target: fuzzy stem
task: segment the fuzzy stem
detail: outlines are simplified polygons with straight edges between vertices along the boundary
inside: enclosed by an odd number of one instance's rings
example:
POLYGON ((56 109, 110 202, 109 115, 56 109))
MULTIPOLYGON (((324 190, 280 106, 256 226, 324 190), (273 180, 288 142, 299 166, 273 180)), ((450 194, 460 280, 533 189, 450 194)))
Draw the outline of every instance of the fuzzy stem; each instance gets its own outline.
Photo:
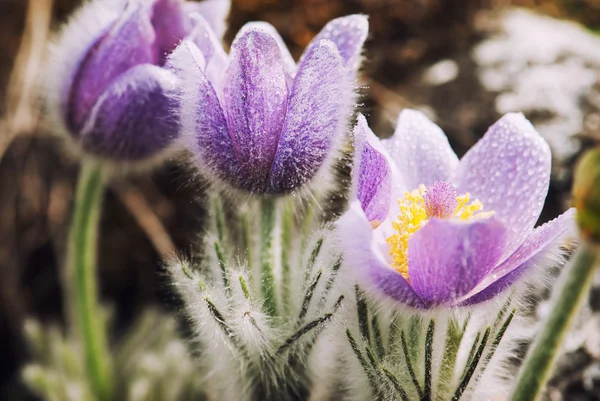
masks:
POLYGON ((459 326, 459 322, 453 319, 449 323, 446 335, 445 344, 439 375, 438 384, 438 394, 447 394, 450 390, 454 375, 454 369, 460 345, 464 332, 459 326))
POLYGON ((528 353, 522 368, 510 401, 532 401, 538 399, 550 375, 559 350, 565 336, 590 288, 594 274, 594 269, 598 257, 596 252, 588 244, 583 243, 572 261, 564 273, 566 276, 566 280, 560 289, 552 310, 539 335, 528 353))
POLYGON ((291 261, 290 263, 292 246, 294 222, 294 211, 292 201, 288 199, 285 202, 282 209, 281 224, 281 255, 282 277, 282 298, 284 313, 289 314, 290 312, 291 294, 291 261))
POLYGON ((250 221, 247 212, 242 214, 242 237, 244 249, 246 253, 246 257, 247 269, 250 275, 252 275, 254 262, 254 252, 251 233, 250 221))
POLYGON ((220 198, 216 198, 213 203, 213 207, 215 222, 215 226, 217 233, 219 241, 223 243, 225 235, 224 233, 225 229, 225 220, 223 210, 222 202, 220 198))
POLYGON ((262 240, 260 252, 261 252, 261 288, 264 298, 264 305, 265 313, 271 316, 277 315, 277 303, 276 296, 275 279, 273 271, 273 245, 275 222, 275 202, 270 199, 263 199, 262 203, 261 224, 261 234, 262 240))
POLYGON ((112 384, 110 354, 106 336, 106 329, 98 299, 96 270, 97 250, 97 237, 104 185, 100 169, 96 166, 89 163, 84 163, 81 168, 76 194, 73 219, 70 227, 68 262, 73 270, 72 296, 77 332, 82 344, 87 375, 90 382, 91 389, 97 401, 107 401, 112 399, 112 384))

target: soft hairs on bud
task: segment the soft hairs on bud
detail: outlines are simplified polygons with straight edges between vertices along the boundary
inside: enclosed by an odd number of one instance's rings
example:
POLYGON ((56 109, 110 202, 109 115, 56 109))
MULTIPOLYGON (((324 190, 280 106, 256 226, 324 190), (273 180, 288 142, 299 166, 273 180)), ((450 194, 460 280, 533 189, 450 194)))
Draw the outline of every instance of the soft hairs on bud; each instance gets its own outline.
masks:
MULTIPOLYGON (((51 67, 47 89, 49 109, 53 122, 76 143, 82 151, 100 159, 122 162, 138 162, 156 157, 173 144, 178 135, 179 128, 178 105, 178 80, 165 63, 168 55, 180 41, 193 33, 203 12, 209 17, 223 19, 230 3, 223 0, 212 0, 207 3, 187 3, 181 0, 95 0, 86 4, 71 19, 59 35, 50 58, 51 67)), ((216 22, 215 28, 222 29, 222 22, 216 22)))
POLYGON ((190 41, 183 41, 170 59, 184 83, 182 100, 182 129, 187 145, 194 153, 198 165, 205 176, 235 189, 256 193, 276 194, 294 191, 312 179, 326 166, 342 137, 349 118, 354 96, 353 81, 362 46, 367 34, 367 21, 364 16, 355 15, 332 20, 314 41, 310 43, 297 67, 276 31, 267 23, 250 23, 242 29, 234 41, 229 59, 224 59, 222 52, 206 41, 198 46, 190 41), (213 63, 226 68, 224 76, 214 73, 213 63))

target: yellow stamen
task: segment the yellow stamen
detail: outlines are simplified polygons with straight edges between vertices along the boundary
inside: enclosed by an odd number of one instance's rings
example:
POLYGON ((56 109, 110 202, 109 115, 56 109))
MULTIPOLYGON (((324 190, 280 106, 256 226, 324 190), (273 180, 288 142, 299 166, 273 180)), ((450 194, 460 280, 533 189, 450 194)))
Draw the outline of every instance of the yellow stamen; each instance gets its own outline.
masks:
POLYGON ((406 192, 404 198, 398 200, 400 211, 396 221, 392 221, 392 226, 396 233, 386 239, 387 242, 390 246, 390 254, 393 259, 392 266, 407 279, 408 277, 408 241, 412 235, 424 225, 428 218, 425 208, 425 202, 423 196, 425 190, 419 189, 411 192, 406 192))
MULTIPOLYGON (((425 207, 425 200, 423 196, 427 190, 425 186, 421 185, 418 189, 411 192, 406 192, 404 198, 398 200, 400 213, 392 224, 395 233, 386 239, 390 247, 389 252, 393 260, 392 265, 395 269, 407 279, 409 279, 408 272, 408 242, 412 235, 420 229, 427 222, 430 217, 427 213, 425 207)), ((449 218, 453 218, 463 221, 490 217, 495 212, 482 212, 483 205, 480 201, 476 200, 470 202, 470 194, 466 193, 456 197, 457 206, 454 212, 449 218)))

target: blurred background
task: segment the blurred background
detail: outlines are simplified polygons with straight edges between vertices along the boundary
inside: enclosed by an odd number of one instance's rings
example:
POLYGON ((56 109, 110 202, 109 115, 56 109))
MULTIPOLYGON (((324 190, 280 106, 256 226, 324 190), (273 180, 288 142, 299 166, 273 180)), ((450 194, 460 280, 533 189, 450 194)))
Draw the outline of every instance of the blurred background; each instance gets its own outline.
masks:
MULTIPOLYGON (((421 109, 445 130, 455 150, 460 156, 482 136, 489 125, 508 111, 523 111, 551 145, 554 157, 551 188, 540 223, 553 218, 568 207, 573 164, 582 150, 600 142, 600 0, 233 0, 227 45, 244 22, 255 20, 267 20, 279 30, 295 57, 329 19, 352 13, 369 14, 370 30, 359 88, 359 110, 366 115, 374 131, 382 136, 391 136, 398 111, 407 107, 421 109)), ((0 161, 0 400, 37 400, 20 381, 20 369, 32 357, 23 334, 24 321, 31 316, 44 323, 60 324, 64 318, 62 314, 61 274, 78 164, 63 152, 61 142, 44 123, 39 84, 45 77, 44 58, 50 36, 82 0, 0 0, 0 100, 0 161)), ((114 339, 118 338, 144 310, 151 307, 174 313, 179 306, 169 293, 160 258, 172 248, 186 252, 201 231, 204 212, 198 186, 189 184, 192 173, 174 160, 151 174, 133 175, 109 185, 104 204, 99 264, 102 299, 114 312, 114 339)), ((572 334, 548 396, 549 400, 600 400, 600 279, 581 318, 572 334)))

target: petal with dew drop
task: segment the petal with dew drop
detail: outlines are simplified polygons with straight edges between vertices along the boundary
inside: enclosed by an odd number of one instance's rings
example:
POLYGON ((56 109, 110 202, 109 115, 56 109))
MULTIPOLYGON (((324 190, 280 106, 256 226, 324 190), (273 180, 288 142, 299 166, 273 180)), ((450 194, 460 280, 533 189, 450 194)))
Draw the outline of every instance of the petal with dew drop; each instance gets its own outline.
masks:
POLYGON ((404 182, 407 186, 407 190, 413 190, 422 185, 430 186, 434 181, 448 181, 452 173, 458 164, 458 159, 448 143, 448 139, 440 128, 432 122, 422 113, 418 111, 406 109, 400 113, 394 135, 390 138, 382 141, 385 147, 401 173, 404 182))
POLYGON ((484 137, 466 153, 460 162, 452 181, 456 185, 458 194, 469 192, 472 198, 481 201, 486 211, 494 211, 496 217, 503 221, 508 230, 507 246, 504 253, 504 259, 514 252, 529 234, 538 218, 545 200, 549 185, 551 161, 551 154, 548 145, 524 116, 518 113, 511 113, 503 117, 488 129, 484 137))
POLYGON ((516 281, 521 278, 528 268, 533 266, 537 256, 554 248, 558 248, 557 241, 561 241, 565 236, 569 236, 576 231, 574 220, 575 214, 575 209, 570 209, 555 219, 544 224, 534 230, 514 253, 507 259, 493 270, 489 277, 481 283, 471 292, 474 294, 466 299, 465 303, 470 304, 479 303, 490 299, 508 288, 516 281))

